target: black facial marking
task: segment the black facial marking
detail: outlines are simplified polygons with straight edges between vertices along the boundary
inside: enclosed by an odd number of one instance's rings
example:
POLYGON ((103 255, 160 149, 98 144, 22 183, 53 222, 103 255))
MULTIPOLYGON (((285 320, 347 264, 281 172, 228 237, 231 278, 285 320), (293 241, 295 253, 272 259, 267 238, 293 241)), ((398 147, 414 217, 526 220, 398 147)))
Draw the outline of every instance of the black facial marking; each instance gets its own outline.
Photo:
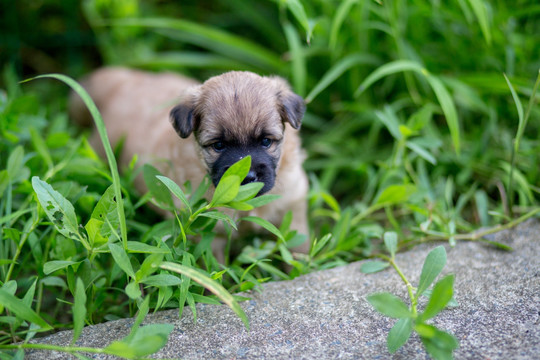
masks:
POLYGON ((261 195, 271 190, 274 186, 276 174, 277 159, 268 153, 266 148, 262 146, 260 140, 257 140, 248 145, 242 145, 234 142, 226 143, 224 149, 220 151, 220 155, 211 167, 211 171, 210 175, 215 187, 227 169, 236 162, 249 155, 251 156, 251 168, 243 183, 260 182, 265 183, 258 195, 261 195))

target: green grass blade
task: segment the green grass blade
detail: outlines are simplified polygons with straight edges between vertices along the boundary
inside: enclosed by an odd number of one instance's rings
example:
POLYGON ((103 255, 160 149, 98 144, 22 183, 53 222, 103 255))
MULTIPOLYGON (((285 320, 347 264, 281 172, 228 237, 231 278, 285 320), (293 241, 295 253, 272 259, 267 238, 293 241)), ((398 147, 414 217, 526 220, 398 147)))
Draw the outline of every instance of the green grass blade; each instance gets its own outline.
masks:
POLYGON ((121 236, 125 249, 127 246, 127 229, 124 211, 124 204, 123 204, 120 180, 116 159, 113 152, 102 117, 97 107, 89 95, 79 83, 67 76, 60 74, 44 74, 31 79, 25 80, 25 82, 37 79, 49 78, 56 79, 63 82, 70 87, 80 96, 88 109, 94 121, 100 137, 103 146, 105 150, 111 173, 113 180, 113 184, 118 205, 117 209, 120 222, 121 236))
POLYGON ((445 116, 455 150, 458 155, 460 154, 460 131, 456 108, 451 96, 448 91, 439 78, 431 74, 424 68, 416 62, 408 60, 398 60, 383 65, 378 68, 369 75, 360 85, 353 96, 358 97, 371 85, 382 78, 399 72, 412 71, 422 75, 428 82, 435 94, 445 116))
POLYGON ((303 27, 306 33, 306 41, 309 45, 311 38, 313 27, 310 23, 305 10, 302 4, 299 0, 285 0, 288 8, 301 26, 303 27))
MULTIPOLYGON (((529 115, 534 103, 537 90, 540 83, 540 69, 539 74, 535 83, 529 102, 526 113, 524 115, 523 106, 512 84, 506 75, 507 74, 503 74, 512 95, 518 114, 518 128, 512 150, 509 173, 508 196, 510 214, 513 215, 513 194, 514 190, 513 187, 515 167, 515 159, 519 151, 521 139, 522 139, 528 120, 529 115)), ((528 188, 528 186, 524 188, 528 188)))
POLYGON ((356 66, 364 64, 375 64, 377 61, 376 57, 370 55, 364 54, 358 53, 360 54, 352 54, 347 56, 339 61, 327 71, 315 86, 306 97, 306 102, 308 103, 314 100, 314 98, 327 88, 329 86, 345 72, 350 69, 356 66))
POLYGON ((333 18, 329 38, 329 47, 332 52, 336 51, 337 43, 338 38, 340 29, 345 19, 349 14, 351 9, 354 4, 358 3, 358 0, 345 0, 340 3, 333 18))
MULTIPOLYGON (((458 155, 460 154, 460 133, 458 117, 456 108, 451 96, 446 88, 440 79, 430 74, 426 74, 426 78, 435 93, 441 107, 446 118, 447 123, 455 150, 458 155)), ((421 72, 424 74, 424 71, 421 72)))
POLYGON ((259 45, 249 41, 243 38, 212 27, 181 19, 155 18, 133 19, 126 18, 124 19, 111 21, 109 25, 118 26, 132 26, 168 30, 167 34, 174 38, 194 44, 203 47, 212 51, 251 65, 273 72, 279 72, 283 64, 279 56, 259 45))
POLYGON ((73 316, 73 335, 71 344, 75 344, 80 335, 85 324, 86 311, 86 305, 87 297, 85 291, 85 287, 83 281, 77 277, 75 294, 74 299, 74 303, 72 308, 73 316))
POLYGON ((131 59, 127 60, 127 65, 134 67, 156 70, 171 69, 177 69, 181 70, 185 68, 218 69, 230 71, 231 70, 256 70, 253 66, 246 65, 225 56, 208 53, 198 52, 191 52, 183 51, 181 52, 161 52, 150 54, 141 58, 131 59))
POLYGON ((489 19, 488 18, 488 13, 483 0, 468 0, 476 17, 478 20, 481 30, 488 45, 491 45, 492 38, 489 19))
MULTIPOLYGON (((518 127, 518 134, 520 134, 520 129, 521 131, 524 127, 524 113, 522 104, 515 90, 510 81, 506 75, 507 74, 503 74, 503 75, 512 95, 518 114, 518 121, 519 119, 518 127)), ((515 147, 515 142, 514 145, 515 147)))
POLYGON ((379 80, 387 76, 397 73, 407 71, 414 71, 422 73, 423 69, 419 64, 413 61, 407 60, 397 60, 392 62, 382 65, 365 78, 356 91, 354 95, 355 97, 359 97, 362 93, 374 83, 379 80))
POLYGON ((290 73, 292 78, 293 87, 296 93, 304 97, 306 86, 307 76, 305 56, 299 36, 293 25, 287 22, 283 26, 286 38, 288 43, 292 65, 290 73))
POLYGON ((0 303, 18 317, 27 321, 35 324, 40 326, 40 331, 46 331, 54 329, 48 324, 32 309, 28 306, 24 304, 23 300, 20 299, 0 288, 0 303))
POLYGON ((184 275, 188 277, 213 293, 233 310, 240 318, 243 322, 247 330, 249 330, 249 322, 245 313, 231 294, 221 285, 207 276, 192 268, 170 262, 165 262, 160 265, 162 269, 175 272, 184 275))

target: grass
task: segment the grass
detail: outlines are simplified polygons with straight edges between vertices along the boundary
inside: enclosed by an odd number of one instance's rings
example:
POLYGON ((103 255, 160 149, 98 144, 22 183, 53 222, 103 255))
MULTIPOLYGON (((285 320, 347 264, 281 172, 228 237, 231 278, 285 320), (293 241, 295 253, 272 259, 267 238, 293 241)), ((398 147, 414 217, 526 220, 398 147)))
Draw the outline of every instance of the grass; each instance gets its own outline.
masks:
MULTIPOLYGON (((19 19, 20 27, 6 20, 0 58, 4 70, 0 100, 0 345, 2 358, 18 357, 23 348, 40 347, 27 342, 36 336, 53 330, 74 329, 73 344, 84 326, 128 316, 138 316, 130 336, 104 349, 85 349, 133 358, 150 355, 166 343, 169 327, 138 327, 148 311, 189 306, 196 318, 195 302, 226 303, 244 320, 235 292, 258 288, 261 283, 295 276, 368 258, 380 258, 367 271, 381 270, 391 265, 409 289, 411 305, 399 304, 389 294, 374 299, 382 313, 406 308, 399 323, 389 339, 389 350, 395 351, 413 329, 428 339, 424 344, 434 358, 451 357, 455 342, 425 321, 446 306, 445 296, 453 286, 447 278, 440 280, 431 293, 432 309, 416 309, 415 300, 422 291, 414 288, 393 261, 395 252, 426 242, 486 241, 483 236, 515 225, 540 213, 540 159, 538 91, 540 51, 535 34, 540 33, 539 6, 529 1, 515 2, 467 0, 438 4, 428 1, 303 1, 299 0, 184 2, 131 2, 87 1, 80 7, 47 1, 29 13, 21 2, 6 7, 6 19, 19 19), (290 215, 278 228, 257 218, 233 219, 219 211, 224 206, 242 208, 260 205, 271 198, 253 199, 257 189, 241 187, 242 163, 211 200, 201 198, 208 184, 176 184, 135 160, 119 173, 113 156, 119 149, 108 148, 106 163, 87 144, 86 135, 72 125, 66 115, 67 86, 55 84, 54 77, 76 88, 77 84, 61 74, 19 85, 20 80, 55 71, 75 78, 97 66, 98 62, 131 66, 152 70, 175 70, 200 79, 234 68, 284 76, 309 105, 301 131, 308 158, 305 165, 312 181, 309 196, 312 247, 309 255, 293 254, 289 249, 303 239, 289 229, 290 215), (267 232, 245 242, 230 242, 227 262, 220 265, 211 253, 212 229, 219 220, 233 229, 241 221, 259 222, 267 232), (150 190, 148 194, 136 194, 132 180, 142 172, 150 190), (150 202, 171 212, 173 219, 163 220, 145 205, 150 202), (136 348, 142 336, 154 338, 155 348, 136 348), (182 206, 174 209, 172 198, 178 198, 182 206), (436 349, 437 338, 447 347, 436 349)), ((98 113, 93 113, 104 144, 108 144, 98 113)), ((434 266, 445 266, 441 257, 428 261, 434 266)), ((61 350, 74 353, 84 350, 72 345, 61 350)))

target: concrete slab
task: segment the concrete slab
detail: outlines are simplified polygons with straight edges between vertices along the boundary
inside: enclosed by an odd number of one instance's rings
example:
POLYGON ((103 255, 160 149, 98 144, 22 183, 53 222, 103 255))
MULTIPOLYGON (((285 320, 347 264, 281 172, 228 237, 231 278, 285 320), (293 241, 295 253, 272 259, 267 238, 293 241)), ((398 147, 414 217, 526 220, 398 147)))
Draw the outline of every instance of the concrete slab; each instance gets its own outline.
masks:
MULTIPOLYGON (((241 304, 250 320, 251 331, 247 332, 242 323, 231 310, 224 306, 197 304, 197 323, 188 308, 180 320, 175 310, 161 312, 148 316, 146 323, 169 323, 175 326, 168 343, 154 358, 207 359, 429 359, 418 337, 414 335, 405 346, 392 356, 386 349, 386 336, 395 321, 376 313, 366 300, 366 296, 374 292, 389 291, 406 299, 406 289, 397 274, 390 269, 374 274, 363 274, 359 271, 362 261, 339 268, 317 272, 288 281, 265 284, 263 293, 249 293, 252 299, 241 304)), ((505 252, 479 242, 459 242, 455 248, 447 247, 448 261, 443 273, 455 273, 455 295, 460 307, 446 310, 433 320, 435 325, 454 334, 461 346, 454 354, 456 359, 540 359, 540 222, 529 221, 515 229, 495 234, 492 239, 513 246, 514 252, 505 252)), ((128 334, 133 320, 123 319, 85 328, 77 346, 103 347, 128 334)), ((396 259, 413 284, 417 283, 425 256, 438 244, 431 243, 418 246, 412 250, 398 255, 396 259)), ((62 353, 33 351, 27 353, 27 359, 70 359, 75 357, 62 353)), ((71 331, 64 331, 39 340, 47 344, 68 345, 71 338, 71 331)), ((96 359, 113 359, 104 355, 88 355, 96 359)))

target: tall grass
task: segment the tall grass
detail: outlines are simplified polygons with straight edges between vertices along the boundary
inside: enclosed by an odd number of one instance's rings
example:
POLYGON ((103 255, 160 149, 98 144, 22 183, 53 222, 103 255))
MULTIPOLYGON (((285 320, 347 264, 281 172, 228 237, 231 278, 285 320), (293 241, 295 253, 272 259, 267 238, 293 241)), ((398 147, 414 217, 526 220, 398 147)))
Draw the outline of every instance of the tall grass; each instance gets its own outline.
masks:
MULTIPOLYGON (((483 236, 540 214, 540 159, 538 89, 540 9, 534 2, 463 0, 458 2, 325 0, 221 1, 149 2, 85 1, 80 9, 94 34, 93 42, 105 64, 117 64, 153 70, 175 70, 200 79, 235 68, 284 76, 309 106, 301 131, 308 156, 305 165, 312 181, 309 196, 312 243, 309 255, 294 254, 289 250, 303 239, 290 228, 290 214, 278 228, 257 218, 240 219, 259 223, 266 231, 247 242, 229 242, 230 259, 219 265, 210 249, 213 226, 220 220, 233 229, 239 222, 220 213, 219 206, 254 207, 272 199, 256 200, 252 189, 240 188, 241 169, 226 180, 237 194, 216 191, 218 198, 202 199, 207 184, 175 184, 154 169, 135 161, 118 175, 111 147, 106 167, 65 116, 65 95, 48 95, 35 85, 45 80, 18 85, 14 71, 6 70, 3 81, 7 92, 0 92, 0 296, 1 344, 31 339, 38 330, 74 328, 74 341, 84 325, 138 314, 131 336, 107 349, 84 350, 141 357, 158 350, 135 347, 145 333, 156 337, 161 347, 171 329, 161 326, 136 332, 147 311, 189 306, 196 318, 195 302, 226 303, 246 322, 236 301, 243 300, 227 293, 259 288, 260 283, 274 279, 288 279, 313 270, 328 268, 381 254, 383 242, 392 253, 425 241, 486 241, 483 236), (143 205, 150 202, 172 212, 173 219, 163 220, 143 205), (132 181, 142 171, 150 193, 136 194, 132 181), (48 208, 45 194, 63 210, 58 213, 48 208), (173 196, 181 200, 181 209, 172 207, 173 196), (386 240, 388 233, 395 234, 391 247, 386 240), (218 292, 218 297, 209 296, 205 289, 218 292)), ((38 53, 51 54, 74 76, 91 70, 69 49, 23 39, 38 53)), ((28 57, 10 58, 23 75, 43 67, 28 57)), ((73 7, 46 1, 45 13, 56 6, 76 19, 73 7)), ((57 22, 73 28, 73 22, 58 15, 57 22)), ((33 22, 34 15, 21 13, 21 22, 33 22)), ((26 37, 13 28, 6 38, 26 37)), ((47 35, 49 23, 37 23, 47 35)), ((82 350, 70 346, 63 350, 75 353, 82 350)), ((77 83, 55 75, 75 88, 77 83)), ((1 345, 21 350, 26 345, 1 345)), ((88 62, 97 55, 87 50, 88 62)), ((97 121, 105 144, 104 130, 97 121)))

